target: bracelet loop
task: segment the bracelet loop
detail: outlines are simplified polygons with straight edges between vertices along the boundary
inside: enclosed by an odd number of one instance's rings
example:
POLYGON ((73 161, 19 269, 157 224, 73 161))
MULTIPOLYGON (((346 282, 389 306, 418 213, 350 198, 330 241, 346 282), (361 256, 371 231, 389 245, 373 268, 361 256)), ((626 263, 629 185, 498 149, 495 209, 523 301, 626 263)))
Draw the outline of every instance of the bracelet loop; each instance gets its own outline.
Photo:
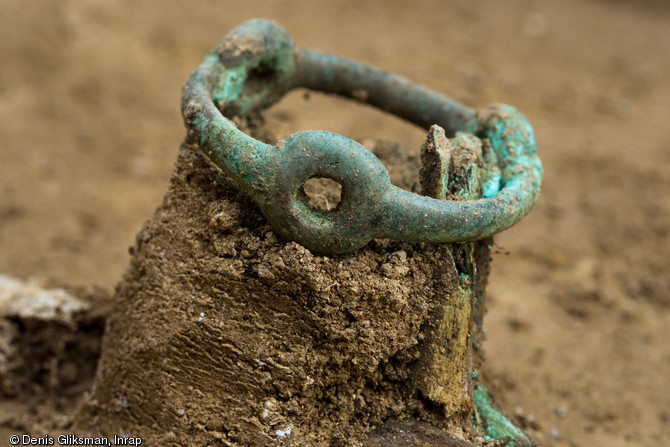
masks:
POLYGON ((349 252, 364 246, 374 237, 429 242, 459 242, 488 237, 515 224, 529 212, 539 197, 542 167, 538 157, 532 128, 524 116, 510 105, 495 105, 476 111, 403 78, 366 65, 313 51, 296 49, 286 31, 271 21, 254 19, 232 30, 204 60, 185 85, 182 97, 182 113, 191 137, 211 160, 252 196, 277 233, 316 252, 330 254, 349 252), (495 159, 484 186, 482 199, 461 202, 435 199, 405 191, 391 184, 387 170, 373 154, 357 142, 335 133, 315 131, 297 133, 272 146, 256 140, 240 131, 229 117, 244 116, 268 107, 290 90, 300 87, 346 96, 375 106, 425 128, 435 123, 443 127, 450 138, 460 131, 487 140, 495 159), (314 177, 329 177, 342 185, 342 200, 334 210, 323 212, 310 208, 302 188, 305 182, 314 177))

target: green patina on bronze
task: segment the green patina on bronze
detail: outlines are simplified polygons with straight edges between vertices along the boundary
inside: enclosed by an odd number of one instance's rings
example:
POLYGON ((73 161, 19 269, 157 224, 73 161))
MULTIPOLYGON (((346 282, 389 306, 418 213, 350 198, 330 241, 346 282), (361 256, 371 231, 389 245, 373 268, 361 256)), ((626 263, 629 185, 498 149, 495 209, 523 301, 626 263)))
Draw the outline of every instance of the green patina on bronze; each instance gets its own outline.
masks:
POLYGON ((475 416, 475 427, 481 429, 485 437, 494 440, 499 441, 506 447, 531 447, 532 443, 522 430, 517 427, 507 418, 496 404, 491 399, 486 389, 481 385, 477 385, 474 390, 475 416))
POLYGON ((515 224, 529 212, 539 196, 542 171, 531 126, 523 115, 511 106, 495 105, 476 111, 403 78, 366 65, 313 51, 296 49, 287 33, 272 21, 251 20, 230 32, 208 56, 190 78, 183 90, 182 109, 190 139, 224 171, 252 196, 277 233, 318 253, 329 254, 349 252, 364 246, 374 237, 427 242, 463 242, 489 237, 515 224), (443 128, 447 137, 476 137, 481 140, 486 164, 482 178, 482 199, 458 201, 410 193, 392 185, 386 168, 370 151, 351 139, 330 132, 312 131, 295 134, 273 146, 258 141, 238 130, 231 117, 248 115, 268 107, 290 90, 300 87, 346 96, 377 107, 426 128, 436 123, 443 128), (342 199, 334 210, 323 212, 310 207, 302 187, 312 177, 329 177, 342 185, 342 199))

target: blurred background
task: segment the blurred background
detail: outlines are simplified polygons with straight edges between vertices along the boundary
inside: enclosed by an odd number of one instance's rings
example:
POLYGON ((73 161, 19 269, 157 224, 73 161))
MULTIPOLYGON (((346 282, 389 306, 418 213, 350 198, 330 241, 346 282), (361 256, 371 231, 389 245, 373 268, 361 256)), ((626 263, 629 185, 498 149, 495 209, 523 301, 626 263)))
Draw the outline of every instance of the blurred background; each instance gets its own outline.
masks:
MULTIPOLYGON (((487 379, 496 385, 499 403, 546 446, 660 446, 670 441, 670 2, 581 0, 555 2, 530 0, 432 1, 328 1, 36 0, 0 0, 0 273, 70 285, 99 284, 111 290, 125 270, 136 231, 160 203, 184 132, 179 103, 181 86, 211 48, 228 30, 254 16, 276 19, 299 45, 370 63, 420 82, 475 108, 499 101, 517 106, 532 122, 546 173, 539 205, 522 223, 496 238, 487 321, 487 379)), ((384 138, 418 150, 425 132, 374 110, 339 99, 295 92, 269 111, 268 119, 282 138, 296 131, 318 129, 334 131, 357 139, 384 138)))

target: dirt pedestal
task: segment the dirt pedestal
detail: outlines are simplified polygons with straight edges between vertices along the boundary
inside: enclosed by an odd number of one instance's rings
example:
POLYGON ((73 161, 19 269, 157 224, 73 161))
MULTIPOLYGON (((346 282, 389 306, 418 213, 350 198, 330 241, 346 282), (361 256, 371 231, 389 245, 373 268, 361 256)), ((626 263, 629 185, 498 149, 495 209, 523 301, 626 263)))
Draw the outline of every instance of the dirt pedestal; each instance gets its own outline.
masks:
MULTIPOLYGON (((298 244, 279 240, 249 197, 219 171, 195 147, 183 145, 162 206, 138 234, 131 265, 117 289, 113 311, 108 319, 93 397, 94 430, 142 436, 149 445, 311 446, 346 445, 492 445, 473 430, 472 378, 434 370, 436 361, 448 357, 460 336, 469 350, 466 360, 471 368, 478 368, 479 354, 470 350, 480 326, 488 261, 488 242, 455 246, 377 241, 350 255, 316 256, 298 244), (457 316, 448 317, 453 307, 468 307, 466 327, 457 327, 457 316), (438 387, 439 373, 445 377, 444 386, 460 392, 445 395, 438 387), (464 287, 472 293, 463 299, 464 287)), ((394 181, 411 190, 417 186, 418 158, 386 143, 375 150, 389 168, 394 181)))

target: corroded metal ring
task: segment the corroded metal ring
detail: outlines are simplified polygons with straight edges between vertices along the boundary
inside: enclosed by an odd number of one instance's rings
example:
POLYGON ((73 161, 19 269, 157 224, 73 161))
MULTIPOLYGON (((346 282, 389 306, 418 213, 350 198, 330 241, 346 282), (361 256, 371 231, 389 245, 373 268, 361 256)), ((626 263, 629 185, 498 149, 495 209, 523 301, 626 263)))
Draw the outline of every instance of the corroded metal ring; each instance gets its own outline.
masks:
POLYGON ((529 212, 539 196, 542 168, 536 152, 533 130, 524 116, 511 106, 495 105, 476 111, 401 77, 362 64, 313 51, 296 49, 286 31, 271 21, 255 19, 232 30, 204 60, 185 85, 182 97, 182 113, 192 139, 210 159, 252 196, 277 233, 314 251, 326 254, 349 252, 361 247, 375 237, 430 242, 459 242, 488 237, 515 224, 529 212), (373 105, 426 128, 437 122, 451 136, 461 131, 488 140, 497 160, 490 168, 498 174, 489 176, 482 199, 460 202, 430 198, 402 190, 390 183, 388 171, 373 154, 357 142, 337 134, 321 131, 300 132, 272 146, 255 140, 238 129, 229 117, 246 115, 270 106, 290 90, 299 87, 342 95, 373 105), (301 187, 312 177, 332 178, 343 186, 342 199, 334 210, 323 212, 310 208, 301 187))

